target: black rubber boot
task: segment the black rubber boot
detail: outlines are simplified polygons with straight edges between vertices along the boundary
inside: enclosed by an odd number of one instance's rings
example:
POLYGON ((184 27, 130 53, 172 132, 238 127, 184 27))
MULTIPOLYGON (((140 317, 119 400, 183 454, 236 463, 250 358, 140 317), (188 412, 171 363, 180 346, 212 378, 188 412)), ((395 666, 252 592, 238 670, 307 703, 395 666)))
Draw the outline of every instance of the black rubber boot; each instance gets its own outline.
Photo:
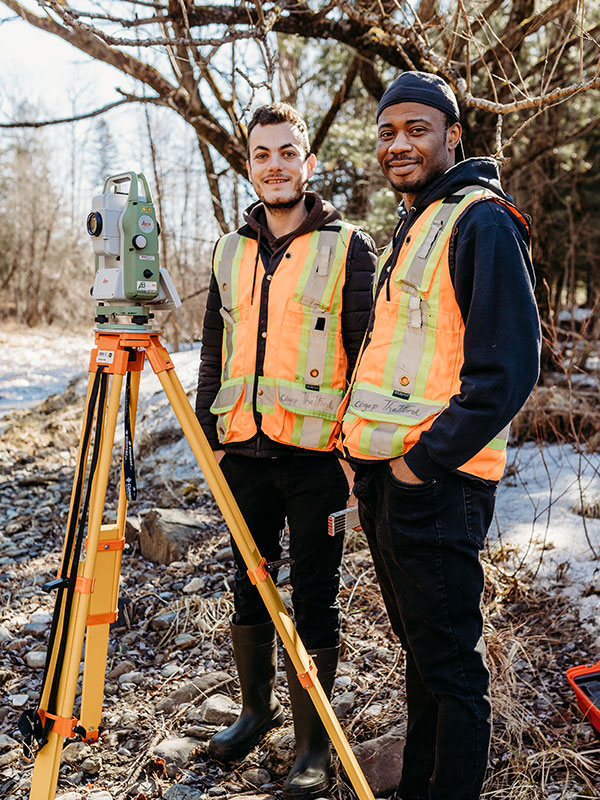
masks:
MULTIPOLYGON (((293 716, 296 745, 296 760, 283 786, 283 800, 310 800, 319 796, 329 788, 331 771, 330 756, 330 740, 317 712, 308 691, 301 686, 296 671, 286 652, 285 664, 293 716)), ((328 698, 330 699, 335 678, 339 652, 339 647, 309 651, 318 669, 318 678, 328 698)))
POLYGON ((226 762, 240 759, 249 753, 265 732, 282 724, 284 717, 282 708, 273 691, 276 677, 277 648, 274 624, 270 622, 253 626, 230 625, 234 655, 242 693, 242 711, 236 722, 231 726, 213 736, 208 745, 208 754, 217 761, 226 762))

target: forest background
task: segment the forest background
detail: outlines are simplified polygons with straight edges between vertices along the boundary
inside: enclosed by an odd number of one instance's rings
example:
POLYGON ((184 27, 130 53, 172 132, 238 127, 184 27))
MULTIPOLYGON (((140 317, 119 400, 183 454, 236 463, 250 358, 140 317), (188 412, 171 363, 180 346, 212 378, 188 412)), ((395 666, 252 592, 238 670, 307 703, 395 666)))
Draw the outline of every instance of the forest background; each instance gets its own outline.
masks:
POLYGON ((2 0, 4 25, 17 16, 71 44, 89 59, 118 69, 114 99, 95 105, 93 88, 72 86, 72 122, 53 126, 52 90, 37 108, 4 84, 0 125, 0 285, 6 314, 28 325, 90 316, 88 297, 92 261, 83 223, 94 191, 106 175, 124 169, 144 170, 153 187, 162 229, 162 257, 185 301, 170 336, 177 341, 198 339, 213 242, 219 232, 235 229, 251 196, 245 174, 245 127, 254 106, 275 99, 290 101, 307 117, 319 168, 312 185, 351 221, 364 226, 382 246, 394 227, 396 198, 383 179, 375 158, 375 106, 387 82, 404 69, 434 70, 451 82, 461 107, 467 156, 494 155, 501 166, 503 185, 533 221, 533 254, 538 278, 537 293, 542 316, 550 327, 564 321, 559 312, 577 306, 593 310, 600 291, 600 244, 598 183, 600 132, 600 9, 581 0, 506 0, 408 3, 403 0, 200 4, 119 0, 98 6, 84 2, 73 8, 62 0, 20 5, 16 0, 2 0))
MULTIPOLYGON (((59 331, 91 329, 93 260, 85 223, 92 197, 106 176, 127 169, 146 173, 160 217, 162 265, 167 267, 185 303, 178 312, 160 317, 172 350, 183 349, 199 340, 213 244, 220 233, 237 227, 253 195, 245 174, 246 125, 254 107, 274 99, 288 100, 306 117, 319 165, 311 186, 384 245, 394 228, 397 199, 383 180, 375 156, 375 108, 386 84, 404 69, 436 71, 452 85, 461 108, 466 154, 497 157, 504 187, 532 220, 532 246, 544 335, 543 368, 539 386, 514 425, 511 449, 504 498, 520 487, 536 508, 518 501, 528 552, 540 553, 537 567, 530 572, 524 556, 501 541, 486 554, 488 634, 493 678, 502 716, 493 747, 493 772, 485 796, 531 800, 598 796, 598 750, 590 737, 572 729, 573 700, 554 662, 564 665, 595 651, 594 622, 589 622, 584 639, 577 603, 597 603, 600 587, 598 524, 600 328, 600 195, 600 7, 582 0, 419 0, 331 0, 198 4, 183 0, 68 4, 65 0, 0 0, 1 34, 23 21, 67 42, 79 58, 113 67, 115 97, 100 100, 88 81, 70 86, 70 113, 56 113, 51 85, 34 100, 4 76, 0 90, 0 290, 4 323, 29 328, 49 324, 59 331), (569 563, 553 564, 547 532, 556 543, 564 532, 582 542, 578 563, 587 566, 575 602, 567 604, 554 582, 569 585, 569 563), (566 457, 569 488, 557 490, 554 443, 566 457), (534 461, 545 472, 538 486, 527 470, 534 461), (548 527, 538 545, 536 523, 548 527), (513 557, 525 567, 506 568, 513 557)), ((53 401, 31 417, 16 417, 4 438, 8 472, 29 487, 30 471, 55 469, 41 445, 58 425, 74 449, 76 404, 63 411, 53 401)), ((361 577, 370 569, 363 541, 346 560, 360 571, 348 586, 348 606, 370 639, 387 645, 389 633, 373 579, 361 577)), ((369 661, 356 656, 358 694, 364 701, 355 733, 360 741, 373 734, 375 721, 366 725, 369 661)), ((224 599, 208 647, 224 646, 217 665, 228 668, 224 599)), ((170 481, 161 488, 166 504, 207 502, 200 491, 184 500, 181 487, 170 481)), ((173 431, 147 440, 145 458, 156 452, 155 480, 173 431)), ((385 727, 398 709, 382 679, 384 706, 376 725, 385 727)), ((10 664, 16 686, 28 686, 29 675, 16 650, 10 664)), ((6 786, 20 785, 15 797, 25 796, 26 776, 8 776, 6 786)), ((57 547, 62 534, 53 522, 52 535, 44 533, 44 547, 57 547)), ((145 561, 139 571, 163 586, 164 577, 145 561)), ((157 609, 143 598, 139 606, 145 625, 157 609)), ((144 749, 150 738, 151 718, 139 730, 144 749)), ((212 561, 208 541, 194 566, 212 561)), ((179 609, 181 591, 176 587, 168 602, 179 609)), ((193 355, 188 390, 192 394, 197 355, 193 355)), ((23 597, 23 615, 35 601, 23 597)), ((205 611, 213 599, 198 599, 205 611)), ((223 578, 216 565, 215 588, 223 578)), ((11 578, 20 588, 21 572, 11 578)))

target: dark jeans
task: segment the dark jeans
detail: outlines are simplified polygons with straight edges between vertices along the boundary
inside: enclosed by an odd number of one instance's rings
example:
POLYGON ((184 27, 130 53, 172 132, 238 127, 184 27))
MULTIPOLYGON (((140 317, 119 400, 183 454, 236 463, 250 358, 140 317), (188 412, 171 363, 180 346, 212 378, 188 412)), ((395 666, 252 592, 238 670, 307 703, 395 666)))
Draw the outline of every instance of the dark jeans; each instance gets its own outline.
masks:
MULTIPOLYGON (((327 530, 327 515, 345 507, 348 496, 348 483, 336 455, 307 455, 271 458, 255 458, 227 453, 221 461, 221 467, 260 552, 269 562, 281 559, 280 533, 287 517, 290 534, 289 554, 292 559, 290 578, 296 627, 306 647, 312 649, 335 647, 339 642, 339 570, 343 547, 343 536, 329 537, 327 530)), ((257 589, 251 583, 247 575, 247 568, 236 545, 232 542, 236 565, 234 592, 235 611, 234 624, 252 625, 267 622, 270 618, 257 589)))
POLYGON ((480 603, 484 580, 479 556, 493 513, 496 487, 455 473, 414 485, 400 482, 393 476, 388 462, 359 468, 355 487, 362 525, 369 543, 380 586, 393 629, 406 652, 406 686, 408 721, 402 776, 397 795, 404 800, 478 800, 487 764, 491 728, 488 672, 485 659, 480 603))

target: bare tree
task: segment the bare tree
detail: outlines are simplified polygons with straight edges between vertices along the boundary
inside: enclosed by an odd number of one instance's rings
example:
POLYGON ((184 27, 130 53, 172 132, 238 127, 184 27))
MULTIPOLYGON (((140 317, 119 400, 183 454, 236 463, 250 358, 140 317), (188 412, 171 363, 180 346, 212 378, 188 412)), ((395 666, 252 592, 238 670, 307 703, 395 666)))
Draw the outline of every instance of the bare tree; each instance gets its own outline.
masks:
MULTIPOLYGON (((443 75, 458 93, 473 153, 493 153, 501 160, 511 158, 510 169, 517 170, 524 159, 536 158, 573 136, 574 130, 558 130, 552 137, 524 136, 524 131, 546 109, 600 88, 599 11, 580 0, 491 0, 483 6, 475 0, 458 0, 457 5, 423 0, 415 8, 406 0, 336 0, 307 3, 303 0, 197 5, 185 0, 150 1, 115 0, 107 14, 93 8, 81 11, 64 0, 39 0, 40 15, 15 0, 0 0, 6 7, 36 27, 55 34, 99 61, 112 65, 140 83, 140 92, 121 91, 121 103, 144 102, 172 109, 194 128, 209 182, 215 215, 222 229, 228 228, 219 181, 227 168, 245 176, 245 114, 260 89, 294 98, 297 92, 298 50, 289 44, 290 36, 319 42, 334 41, 357 54, 324 108, 321 124, 317 126, 316 146, 324 139, 357 74, 368 92, 377 99, 392 67, 397 70, 426 69, 443 75), (232 69, 232 43, 237 57, 232 69)), ((102 109, 93 109, 80 116, 99 113, 102 109)))

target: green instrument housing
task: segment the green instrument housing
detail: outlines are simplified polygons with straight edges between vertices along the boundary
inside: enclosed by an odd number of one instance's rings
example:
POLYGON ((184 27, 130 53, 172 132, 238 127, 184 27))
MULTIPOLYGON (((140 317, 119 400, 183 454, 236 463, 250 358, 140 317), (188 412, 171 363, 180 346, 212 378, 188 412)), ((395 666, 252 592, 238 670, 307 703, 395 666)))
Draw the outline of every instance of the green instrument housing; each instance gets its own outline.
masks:
POLYGON ((114 327, 109 318, 124 316, 132 318, 130 323, 138 328, 153 316, 151 306, 166 308, 164 289, 165 277, 160 267, 158 243, 159 227, 148 183, 143 174, 131 171, 108 177, 104 182, 103 193, 92 198, 92 210, 87 219, 87 230, 92 238, 96 272, 92 296, 101 303, 96 307, 97 321, 103 327, 114 327))

